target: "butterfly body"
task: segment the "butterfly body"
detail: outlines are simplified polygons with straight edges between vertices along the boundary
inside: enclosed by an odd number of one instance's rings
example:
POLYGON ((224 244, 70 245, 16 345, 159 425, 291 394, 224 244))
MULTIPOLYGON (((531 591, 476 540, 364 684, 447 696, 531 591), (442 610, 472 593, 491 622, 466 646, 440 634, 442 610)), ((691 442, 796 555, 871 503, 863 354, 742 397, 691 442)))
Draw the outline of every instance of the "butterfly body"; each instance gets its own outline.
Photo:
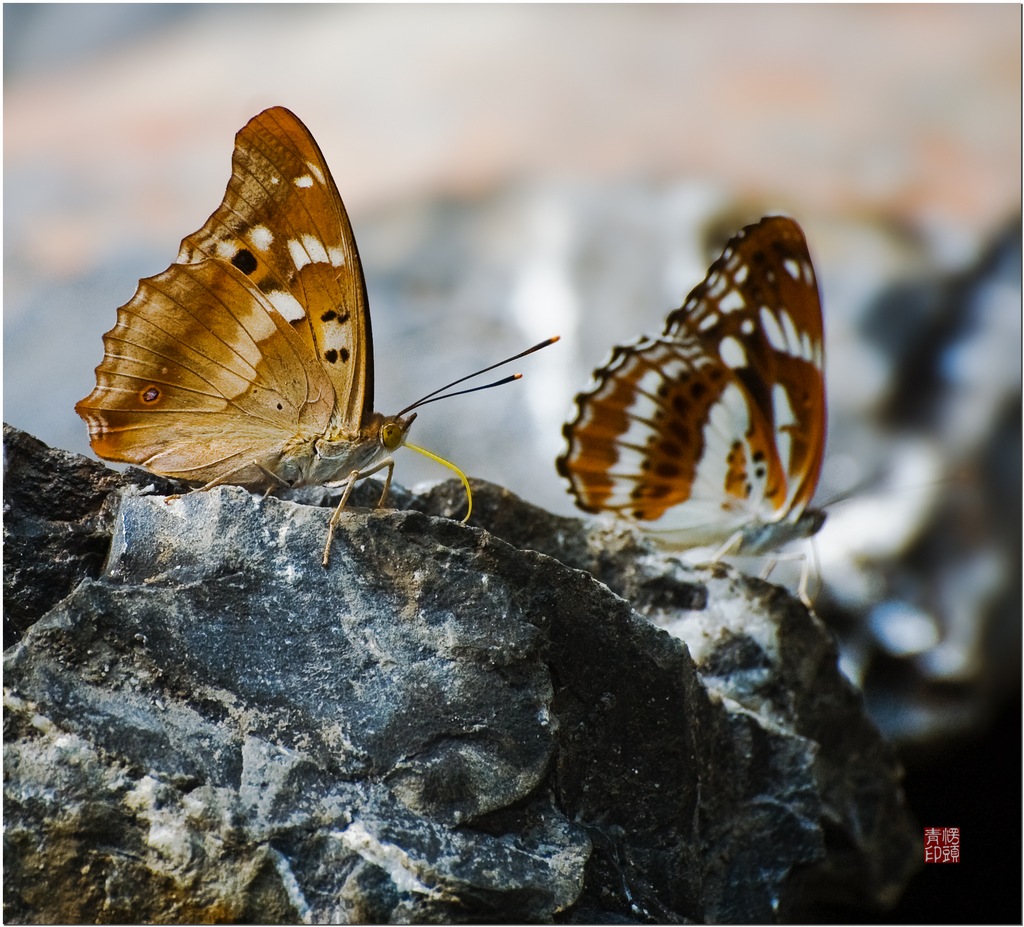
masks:
POLYGON ((638 524, 646 532, 674 548, 718 545, 726 541, 752 552, 787 537, 814 532, 822 516, 805 511, 816 486, 824 449, 825 415, 823 331, 817 285, 803 234, 794 221, 784 217, 770 217, 741 231, 712 265, 706 278, 667 319, 663 334, 616 347, 587 390, 576 397, 576 416, 563 428, 569 446, 556 463, 582 510, 610 513, 638 524))

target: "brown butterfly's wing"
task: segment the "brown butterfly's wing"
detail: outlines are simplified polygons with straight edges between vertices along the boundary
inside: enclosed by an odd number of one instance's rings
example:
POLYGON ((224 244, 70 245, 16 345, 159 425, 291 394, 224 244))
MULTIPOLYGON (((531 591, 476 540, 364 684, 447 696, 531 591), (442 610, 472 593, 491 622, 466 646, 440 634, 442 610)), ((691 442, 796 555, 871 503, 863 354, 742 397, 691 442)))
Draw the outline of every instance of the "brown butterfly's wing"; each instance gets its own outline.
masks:
POLYGON ((331 426, 351 435, 370 420, 373 410, 373 375, 372 342, 365 283, 348 215, 320 149, 302 122, 288 110, 277 106, 254 117, 236 136, 231 178, 222 204, 200 230, 183 240, 177 262, 191 264, 211 258, 228 263, 244 274, 307 344, 325 370, 338 400, 331 426))
POLYGON ((159 275, 142 281, 133 299, 119 309, 117 325, 104 336, 105 356, 97 371, 97 385, 90 395, 76 405, 76 411, 88 422, 93 449, 103 458, 143 465, 156 472, 181 479, 264 488, 275 483, 268 473, 289 480, 296 478, 304 457, 311 453, 310 442, 327 428, 335 402, 331 384, 304 341, 239 271, 213 260, 187 267, 175 264, 159 275))
POLYGON ((609 362, 595 373, 595 384, 577 398, 577 415, 564 429, 569 446, 557 463, 582 509, 612 512, 645 522, 649 529, 695 545, 719 542, 754 522, 796 521, 815 492, 826 436, 821 309, 814 273, 802 231, 790 218, 770 217, 739 232, 680 308, 669 315, 663 335, 616 348, 609 362))

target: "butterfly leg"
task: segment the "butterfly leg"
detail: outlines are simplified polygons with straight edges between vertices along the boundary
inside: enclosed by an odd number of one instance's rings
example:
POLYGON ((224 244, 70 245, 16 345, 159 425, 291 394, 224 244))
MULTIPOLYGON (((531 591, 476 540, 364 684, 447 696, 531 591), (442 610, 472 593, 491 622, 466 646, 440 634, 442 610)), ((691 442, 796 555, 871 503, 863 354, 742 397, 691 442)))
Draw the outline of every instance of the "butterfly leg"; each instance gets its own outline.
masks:
POLYGON ((737 531, 719 548, 711 558, 710 563, 716 564, 724 557, 738 552, 742 545, 743 537, 742 531, 737 531))
POLYGON ((329 565, 330 550, 337 526, 340 522, 341 514, 346 506, 355 484, 359 479, 371 475, 383 468, 387 468, 387 473, 384 488, 378 504, 378 508, 385 503, 389 491, 394 467, 394 460, 389 456, 370 469, 364 470, 353 470, 345 480, 343 494, 329 521, 328 534, 323 554, 322 563, 325 568, 329 565))
POLYGON ((809 585, 812 568, 817 578, 815 594, 820 593, 823 585, 822 581, 821 566, 818 554, 818 549, 814 538, 810 538, 810 558, 805 556, 798 591, 798 595, 807 608, 813 610, 813 605, 809 593, 809 585))
POLYGON ((389 493, 394 467, 394 461, 389 457, 383 464, 387 469, 387 473, 385 478, 383 490, 377 505, 378 508, 384 506, 389 493))
POLYGON ((341 514, 347 503, 355 484, 361 474, 359 470, 354 470, 348 476, 342 496, 329 521, 327 537, 323 553, 322 564, 325 568, 329 565, 330 550, 337 525, 340 521, 341 514))
POLYGON ((287 481, 282 479, 262 465, 257 461, 252 462, 267 479, 268 487, 264 494, 264 499, 278 489, 290 488, 291 484, 287 481))
POLYGON ((809 585, 810 571, 809 561, 805 559, 801 571, 801 576, 798 588, 798 595, 802 603, 809 609, 813 609, 813 604, 810 598, 808 588, 809 585))
MULTIPOLYGON (((797 589, 799 600, 810 610, 814 605, 809 595, 809 586, 812 568, 811 560, 806 553, 798 551, 797 552, 777 554, 768 560, 760 575, 760 579, 767 580, 774 569, 781 561, 801 561, 800 577, 797 589)), ((814 549, 812 545, 812 553, 814 549)))

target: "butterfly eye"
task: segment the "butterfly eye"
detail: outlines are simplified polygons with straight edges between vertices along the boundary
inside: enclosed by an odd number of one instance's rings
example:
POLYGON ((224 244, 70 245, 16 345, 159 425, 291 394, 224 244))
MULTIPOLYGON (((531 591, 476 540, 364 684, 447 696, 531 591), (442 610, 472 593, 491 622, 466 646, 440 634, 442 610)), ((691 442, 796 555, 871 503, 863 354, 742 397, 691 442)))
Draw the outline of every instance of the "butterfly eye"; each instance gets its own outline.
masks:
POLYGON ((390 451, 397 449, 401 445, 404 435, 404 431, 400 424, 396 422, 387 422, 382 426, 380 435, 383 446, 390 451))

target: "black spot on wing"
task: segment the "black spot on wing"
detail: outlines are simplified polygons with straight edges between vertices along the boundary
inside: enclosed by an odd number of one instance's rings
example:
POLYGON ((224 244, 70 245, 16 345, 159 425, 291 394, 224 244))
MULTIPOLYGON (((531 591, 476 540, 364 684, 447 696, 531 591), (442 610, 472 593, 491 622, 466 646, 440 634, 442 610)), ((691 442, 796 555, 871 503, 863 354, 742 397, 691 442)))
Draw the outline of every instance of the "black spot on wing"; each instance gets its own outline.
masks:
POLYGON ((258 267, 257 262, 253 254, 249 250, 242 248, 231 259, 231 263, 239 270, 248 276, 258 267))

